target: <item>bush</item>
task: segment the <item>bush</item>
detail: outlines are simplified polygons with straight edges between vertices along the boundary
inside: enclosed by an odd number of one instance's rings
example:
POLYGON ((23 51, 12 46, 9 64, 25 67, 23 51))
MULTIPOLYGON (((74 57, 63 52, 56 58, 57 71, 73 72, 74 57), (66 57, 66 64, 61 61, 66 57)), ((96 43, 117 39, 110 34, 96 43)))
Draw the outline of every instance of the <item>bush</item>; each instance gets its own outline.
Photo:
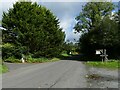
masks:
POLYGON ((60 59, 58 58, 48 58, 50 59, 46 58, 42 57, 43 58, 32 58, 31 56, 27 56, 26 62, 31 63, 40 63, 49 62, 58 61, 60 59))
MULTIPOLYGON (((25 62, 30 63, 40 63, 49 62, 58 61, 60 59, 58 58, 47 58, 43 57, 39 58, 34 58, 33 59, 32 54, 28 54, 30 55, 25 55, 25 59, 24 57, 25 61, 25 62)), ((17 59, 13 56, 10 57, 4 60, 5 62, 16 63, 21 63, 23 62, 19 59, 17 59)))
POLYGON ((14 45, 13 45, 9 43, 5 43, 7 44, 3 44, 2 47, 2 56, 3 60, 8 58, 12 56, 14 51, 14 45))
POLYGON ((26 60, 26 62, 31 63, 41 63, 49 60, 46 58, 33 58, 30 56, 28 56, 26 60))
POLYGON ((26 55, 27 51, 27 50, 25 46, 15 46, 14 44, 8 43, 6 43, 2 45, 2 56, 3 60, 8 59, 10 56, 10 58, 13 57, 19 59, 21 59, 22 55, 22 53, 25 53, 26 55))
POLYGON ((16 58, 12 56, 13 57, 10 57, 4 60, 5 62, 16 63, 21 63, 21 60, 17 59, 16 58))

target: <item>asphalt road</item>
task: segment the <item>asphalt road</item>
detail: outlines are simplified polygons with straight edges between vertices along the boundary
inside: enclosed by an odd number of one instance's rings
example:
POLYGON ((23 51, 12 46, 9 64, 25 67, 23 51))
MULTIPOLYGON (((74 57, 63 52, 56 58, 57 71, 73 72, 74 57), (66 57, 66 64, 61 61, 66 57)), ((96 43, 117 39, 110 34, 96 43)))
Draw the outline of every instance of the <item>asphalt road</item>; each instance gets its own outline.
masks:
POLYGON ((69 60, 61 60, 61 61, 45 63, 37 64, 28 65, 28 66, 23 65, 23 67, 17 69, 18 65, 9 72, 4 74, 3 73, 2 80, 2 87, 5 88, 87 88, 87 81, 85 75, 86 77, 87 72, 86 67, 83 63, 79 61, 69 60))
POLYGON ((78 60, 74 58, 78 58, 78 56, 76 56, 68 58, 68 60, 63 60, 55 62, 42 63, 38 64, 21 63, 5 63, 9 69, 9 72, 6 73, 2 75, 2 87, 5 88, 119 88, 120 84, 118 76, 120 71, 117 70, 119 69, 114 70, 102 68, 98 68, 85 66, 81 61, 76 61, 78 60), (95 78, 87 78, 88 76, 92 76, 90 75, 94 75, 95 78), (97 78, 96 76, 97 74, 97 78))

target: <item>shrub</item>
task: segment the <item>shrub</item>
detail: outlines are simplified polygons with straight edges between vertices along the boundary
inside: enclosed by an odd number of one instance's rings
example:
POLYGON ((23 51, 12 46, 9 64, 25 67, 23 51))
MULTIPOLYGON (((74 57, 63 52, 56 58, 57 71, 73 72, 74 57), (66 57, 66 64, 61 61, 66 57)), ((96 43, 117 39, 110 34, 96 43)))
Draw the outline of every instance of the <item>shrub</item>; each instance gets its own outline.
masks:
POLYGON ((43 58, 45 57, 37 58, 32 58, 31 56, 27 56, 26 62, 31 63, 41 63, 48 62, 52 62, 60 60, 59 58, 43 58))
POLYGON ((12 56, 14 51, 14 45, 13 45, 9 43, 5 43, 7 44, 3 44, 2 47, 2 56, 3 60, 12 56))
MULTIPOLYGON (((59 55, 61 52, 62 46, 64 42, 65 37, 65 33, 62 30, 59 25, 59 20, 50 10, 43 6, 39 5, 36 4, 38 3, 26 2, 16 2, 13 6, 13 8, 9 9, 8 12, 4 12, 3 14, 2 23, 2 27, 6 29, 7 30, 2 30, 2 37, 3 35, 2 41, 5 43, 10 42, 8 43, 13 43, 16 47, 17 48, 13 49, 14 53, 13 55, 17 58, 19 58, 21 57, 20 53, 24 54, 27 52, 31 53, 33 54, 35 58, 40 58, 40 56, 47 57, 53 57, 59 55), (22 48, 26 51, 25 52, 21 51, 21 47, 25 47, 24 46, 28 48, 22 48), (14 54, 17 54, 16 57, 14 54)), ((6 54, 3 55, 5 56, 7 53, 7 51, 4 51, 6 54)), ((6 57, 7 58, 12 55, 11 54, 6 57)), ((10 50, 12 50, 11 48, 10 50)))
POLYGON ((46 58, 27 58, 27 62, 30 63, 40 63, 48 61, 48 59, 46 58))
POLYGON ((4 60, 5 62, 16 63, 21 63, 21 60, 17 59, 16 58, 12 56, 13 57, 10 57, 4 60))

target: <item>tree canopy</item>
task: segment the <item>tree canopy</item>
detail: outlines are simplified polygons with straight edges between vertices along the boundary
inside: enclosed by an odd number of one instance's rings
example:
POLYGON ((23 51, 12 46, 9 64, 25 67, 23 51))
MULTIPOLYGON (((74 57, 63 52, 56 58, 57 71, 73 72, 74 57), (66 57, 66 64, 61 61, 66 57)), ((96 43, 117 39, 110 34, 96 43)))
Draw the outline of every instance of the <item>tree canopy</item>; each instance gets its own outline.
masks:
POLYGON ((83 5, 82 12, 80 12, 80 14, 75 18, 77 21, 77 23, 74 28, 76 28, 74 29, 78 32, 82 31, 83 32, 88 32, 93 28, 97 25, 95 24, 99 24, 101 22, 102 18, 108 15, 110 15, 111 11, 115 8, 114 4, 110 2, 88 2, 84 7, 83 5))
MULTIPOLYGON (((16 2, 13 6, 13 8, 10 8, 8 11, 3 13, 2 23, 2 27, 6 29, 7 30, 3 30, 3 35, 2 33, 3 40, 3 44, 9 43, 15 46, 14 50, 16 52, 15 50, 19 50, 17 52, 19 51, 19 55, 23 54, 27 54, 31 53, 34 57, 42 57, 40 56, 48 57, 52 57, 60 54, 62 45, 64 41, 65 35, 63 31, 62 33, 62 30, 59 25, 59 19, 49 10, 47 8, 40 5, 37 5, 37 3, 27 2, 16 2)), ((6 50, 5 52, 3 48, 3 54, 6 54, 6 50)))
POLYGON ((108 52, 109 56, 113 56, 114 57, 119 56, 120 52, 118 52, 118 49, 120 44, 120 40, 119 38, 120 34, 120 30, 118 28, 119 25, 115 18, 116 15, 118 15, 119 14, 114 15, 111 14, 112 10, 114 10, 115 6, 113 3, 109 2, 89 2, 84 6, 83 7, 82 12, 76 18, 77 22, 74 28, 78 32, 83 32, 81 36, 79 41, 81 49, 81 52, 85 53, 83 54, 92 55, 90 54, 94 55, 96 49, 107 49, 107 54, 108 52))

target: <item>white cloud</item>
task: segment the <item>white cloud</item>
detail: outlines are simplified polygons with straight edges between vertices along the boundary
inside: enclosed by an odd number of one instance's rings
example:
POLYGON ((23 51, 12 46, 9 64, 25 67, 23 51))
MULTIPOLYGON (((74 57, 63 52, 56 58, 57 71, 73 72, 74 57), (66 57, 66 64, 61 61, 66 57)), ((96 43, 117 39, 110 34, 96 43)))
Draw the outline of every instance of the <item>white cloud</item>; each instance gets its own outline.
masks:
POLYGON ((75 19, 68 16, 64 16, 64 17, 61 21, 60 19, 61 22, 60 23, 61 29, 62 27, 64 32, 65 31, 66 36, 65 41, 69 40, 74 42, 76 42, 74 41, 79 39, 80 35, 79 33, 75 33, 77 34, 73 33, 76 31, 73 29, 75 23, 75 19), (75 39, 75 40, 74 40, 74 39, 75 39))
POLYGON ((63 27, 63 31, 64 31, 69 28, 71 24, 73 21, 73 19, 72 18, 68 16, 63 16, 65 17, 60 20, 60 25, 62 29, 63 27))
POLYGON ((65 40, 69 40, 73 42, 75 42, 76 39, 76 41, 79 40, 80 37, 80 33, 76 33, 75 35, 75 33, 70 31, 66 31, 66 35, 67 35, 65 40))
POLYGON ((80 3, 72 2, 59 2, 61 3, 56 2, 52 3, 51 2, 47 2, 41 3, 40 1, 40 4, 45 6, 49 9, 59 18, 60 22, 60 27, 64 28, 63 29, 64 32, 65 30, 66 37, 65 41, 66 40, 74 41, 74 39, 78 40, 80 36, 81 35, 77 33, 77 34, 74 33, 73 30, 74 32, 73 28, 76 22, 75 19, 76 16, 78 15, 82 8, 82 4, 83 5, 86 3, 82 3, 78 2, 80 3))

